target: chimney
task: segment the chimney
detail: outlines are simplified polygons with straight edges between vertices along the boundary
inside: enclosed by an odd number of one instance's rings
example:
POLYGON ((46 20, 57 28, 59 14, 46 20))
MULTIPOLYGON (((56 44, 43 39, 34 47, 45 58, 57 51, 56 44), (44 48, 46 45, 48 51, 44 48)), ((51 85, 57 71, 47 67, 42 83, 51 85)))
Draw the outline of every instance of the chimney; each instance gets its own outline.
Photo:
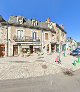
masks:
POLYGON ((64 29, 64 26, 62 25, 59 26, 63 29, 64 29))
POLYGON ((48 17, 47 22, 50 23, 51 21, 50 17, 49 19, 48 17))

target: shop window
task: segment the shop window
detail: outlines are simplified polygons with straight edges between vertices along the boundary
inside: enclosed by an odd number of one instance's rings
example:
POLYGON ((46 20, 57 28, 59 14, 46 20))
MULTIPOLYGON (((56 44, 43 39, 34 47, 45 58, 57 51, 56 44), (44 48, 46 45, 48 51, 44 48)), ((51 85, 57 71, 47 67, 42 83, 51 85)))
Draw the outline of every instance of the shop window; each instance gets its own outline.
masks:
POLYGON ((27 49, 26 48, 22 48, 22 52, 25 53, 27 53, 27 49))

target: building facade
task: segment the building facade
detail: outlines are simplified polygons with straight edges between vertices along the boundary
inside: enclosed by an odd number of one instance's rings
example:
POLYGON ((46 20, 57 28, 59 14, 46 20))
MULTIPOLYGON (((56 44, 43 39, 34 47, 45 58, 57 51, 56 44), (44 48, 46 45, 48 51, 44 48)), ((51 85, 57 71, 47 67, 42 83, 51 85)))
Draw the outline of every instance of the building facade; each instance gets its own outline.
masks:
POLYGON ((55 32, 56 30, 56 36, 55 34, 56 38, 56 45, 55 43, 56 47, 56 51, 59 52, 64 51, 66 47, 66 35, 67 33, 62 26, 57 25, 59 24, 53 23, 51 24, 53 25, 55 32))
POLYGON ((0 48, 2 48, 2 51, 0 51, 4 54, 1 56, 22 56, 28 53, 32 54, 33 53, 41 52, 46 53, 50 53, 56 51, 58 52, 63 50, 66 43, 65 44, 66 38, 66 33, 62 27, 57 24, 50 21, 50 18, 48 18, 46 22, 39 22, 39 21, 35 19, 31 19, 31 20, 25 18, 21 16, 10 16, 9 20, 7 21, 6 22, 3 18, 2 20, 4 21, 0 21, 0 48))
MULTIPOLYGON (((8 22, 2 22, 0 23, 2 28, 3 26, 4 28, 4 32, 6 32, 5 38, 6 37, 5 41, 4 45, 5 43, 5 56, 17 56, 26 54, 28 51, 31 55, 34 52, 40 52, 47 53, 51 53, 51 43, 55 41, 52 41, 52 34, 53 34, 57 33, 52 29, 49 28, 47 23, 43 22, 38 22, 38 21, 34 19, 35 20, 28 20, 21 16, 11 16, 8 22)), ((4 40, 1 37, 2 41, 4 40)))
POLYGON ((69 37, 67 37, 67 49, 71 51, 76 49, 78 47, 77 43, 73 38, 69 37))

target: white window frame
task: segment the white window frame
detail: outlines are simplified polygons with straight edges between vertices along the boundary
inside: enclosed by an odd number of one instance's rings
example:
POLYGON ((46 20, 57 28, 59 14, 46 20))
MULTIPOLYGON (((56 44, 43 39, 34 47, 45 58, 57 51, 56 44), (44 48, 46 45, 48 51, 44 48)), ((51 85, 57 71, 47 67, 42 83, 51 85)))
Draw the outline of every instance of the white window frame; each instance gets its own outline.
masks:
POLYGON ((33 40, 36 40, 37 38, 38 33, 34 30, 31 32, 31 36, 33 40), (36 34, 36 39, 33 39, 33 35, 34 31, 36 34))
POLYGON ((18 37, 18 30, 22 30, 23 32, 23 38, 24 36, 24 32, 25 30, 21 28, 17 29, 16 30, 16 37, 18 37))

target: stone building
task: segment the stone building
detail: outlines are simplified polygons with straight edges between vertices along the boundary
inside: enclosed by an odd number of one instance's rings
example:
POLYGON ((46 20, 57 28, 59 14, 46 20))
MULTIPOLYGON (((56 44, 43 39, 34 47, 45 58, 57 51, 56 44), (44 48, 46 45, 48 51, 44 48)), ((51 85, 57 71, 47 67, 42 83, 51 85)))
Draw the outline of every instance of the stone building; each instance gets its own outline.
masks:
POLYGON ((56 40, 55 47, 57 52, 60 52, 65 50, 66 46, 66 36, 67 32, 65 31, 63 26, 61 25, 56 24, 58 23, 52 23, 53 26, 55 31, 56 31, 56 35, 54 36, 56 36, 56 40))
POLYGON ((30 20, 25 18, 21 16, 12 16, 8 19, 10 20, 7 22, 3 21, 5 22, 0 22, 1 26, 2 27, 4 28, 4 32, 6 32, 5 38, 6 37, 5 41, 7 41, 3 44, 5 44, 5 56, 17 56, 25 54, 25 53, 30 52, 30 54, 34 52, 40 52, 47 53, 51 53, 51 43, 54 42, 56 42, 52 39, 53 33, 55 36, 56 32, 52 29, 54 28, 49 28, 48 25, 48 23, 42 22, 40 22, 35 19, 30 20))
POLYGON ((28 53, 32 54, 33 53, 41 52, 46 53, 50 53, 56 51, 58 52, 63 50, 66 44, 66 33, 63 27, 64 26, 60 26, 56 23, 51 22, 50 18, 48 18, 46 22, 41 22, 35 19, 26 19, 25 17, 21 16, 10 16, 10 17, 8 21, 5 21, 1 16, 0 25, 0 48, 2 48, 1 54, 2 53, 4 54, 1 56, 16 56, 23 55, 28 53))

